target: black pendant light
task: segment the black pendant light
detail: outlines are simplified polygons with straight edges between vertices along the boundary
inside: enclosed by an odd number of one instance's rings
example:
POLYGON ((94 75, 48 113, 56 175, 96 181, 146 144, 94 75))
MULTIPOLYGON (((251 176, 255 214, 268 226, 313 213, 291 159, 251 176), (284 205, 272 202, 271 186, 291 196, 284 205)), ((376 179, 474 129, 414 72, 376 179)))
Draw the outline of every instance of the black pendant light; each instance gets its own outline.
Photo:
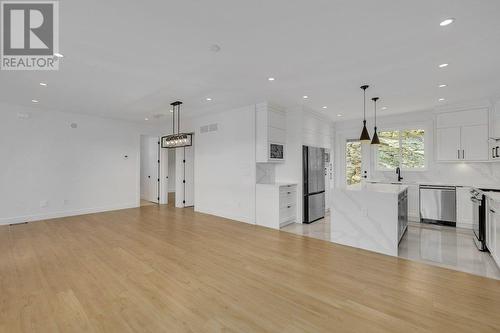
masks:
POLYGON ((374 124, 375 124, 374 129, 374 133, 373 138, 371 142, 372 145, 379 145, 380 143, 377 131, 377 124, 376 119, 377 109, 376 104, 378 99, 380 98, 376 97, 372 98, 372 99, 374 102, 374 109, 375 113, 374 124))
POLYGON ((359 88, 363 89, 364 99, 364 107, 363 105, 364 112, 363 127, 361 135, 359 140, 363 143, 369 143, 371 139, 370 140, 370 136, 366 127, 366 89, 370 86, 368 85, 364 85, 359 88))

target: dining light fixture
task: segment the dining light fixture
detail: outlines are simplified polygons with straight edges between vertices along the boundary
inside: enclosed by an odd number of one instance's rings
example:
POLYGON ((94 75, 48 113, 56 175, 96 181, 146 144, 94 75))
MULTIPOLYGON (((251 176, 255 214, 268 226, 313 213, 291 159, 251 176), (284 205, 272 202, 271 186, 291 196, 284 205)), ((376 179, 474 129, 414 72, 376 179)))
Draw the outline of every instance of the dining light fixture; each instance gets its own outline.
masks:
POLYGON ((363 127, 361 135, 359 140, 363 143, 369 143, 371 139, 370 140, 370 136, 366 127, 366 89, 370 86, 368 85, 364 85, 359 88, 363 89, 364 101, 363 108, 364 114, 363 123, 363 127))
POLYGON ((371 99, 374 101, 374 109, 375 113, 374 122, 374 133, 373 138, 371 142, 372 145, 379 145, 380 143, 379 138, 377 132, 377 119, 376 117, 377 113, 377 109, 376 104, 379 97, 375 97, 371 99))
POLYGON ((193 133, 180 133, 180 106, 183 102, 178 101, 171 103, 173 112, 173 117, 172 128, 173 134, 162 137, 161 144, 162 148, 175 148, 192 146, 192 139, 193 133), (176 112, 177 114, 177 134, 175 128, 175 122, 176 112))

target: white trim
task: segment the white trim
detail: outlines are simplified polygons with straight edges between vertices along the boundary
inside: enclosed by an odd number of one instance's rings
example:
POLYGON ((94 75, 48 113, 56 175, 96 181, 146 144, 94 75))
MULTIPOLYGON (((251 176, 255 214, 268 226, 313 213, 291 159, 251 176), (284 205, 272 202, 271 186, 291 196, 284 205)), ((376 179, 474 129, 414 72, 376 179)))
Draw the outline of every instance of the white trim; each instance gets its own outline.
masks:
POLYGON ((127 203, 118 205, 89 208, 81 209, 69 211, 58 211, 50 213, 42 214, 38 214, 22 216, 5 218, 0 218, 0 225, 4 225, 15 224, 38 221, 50 219, 60 218, 74 216, 96 213, 126 209, 135 208, 140 206, 136 203, 127 203))

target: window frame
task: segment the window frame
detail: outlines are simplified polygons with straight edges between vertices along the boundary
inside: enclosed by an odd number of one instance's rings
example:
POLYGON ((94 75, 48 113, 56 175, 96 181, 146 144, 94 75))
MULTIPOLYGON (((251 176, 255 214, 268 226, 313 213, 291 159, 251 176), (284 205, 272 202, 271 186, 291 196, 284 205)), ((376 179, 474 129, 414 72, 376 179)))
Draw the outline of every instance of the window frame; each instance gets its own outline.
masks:
MULTIPOLYGON (((398 131, 399 133, 398 165, 402 171, 411 172, 419 172, 428 171, 429 156, 427 143, 428 141, 428 129, 424 126, 405 126, 403 127, 392 127, 381 129, 377 132, 383 132, 398 131), (420 168, 411 168, 403 167, 402 162, 402 139, 401 132, 412 130, 424 130, 424 167, 420 168)), ((374 162, 376 171, 380 171, 384 172, 391 171, 395 170, 390 168, 381 167, 379 163, 379 150, 377 145, 374 149, 375 149, 375 160, 374 162)))

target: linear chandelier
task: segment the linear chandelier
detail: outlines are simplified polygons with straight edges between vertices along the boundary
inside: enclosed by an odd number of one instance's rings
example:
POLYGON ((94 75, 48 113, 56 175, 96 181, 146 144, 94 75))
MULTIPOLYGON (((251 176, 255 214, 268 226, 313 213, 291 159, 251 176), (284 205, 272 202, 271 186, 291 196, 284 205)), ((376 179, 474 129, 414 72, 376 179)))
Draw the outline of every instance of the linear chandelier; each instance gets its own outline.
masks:
POLYGON ((162 142, 162 148, 174 148, 187 147, 192 146, 192 139, 193 133, 180 133, 180 107, 183 102, 177 101, 172 103, 171 103, 173 110, 172 114, 173 118, 172 127, 173 134, 162 137, 161 144, 162 142), (177 134, 175 131, 175 123, 176 113, 177 115, 177 134))

